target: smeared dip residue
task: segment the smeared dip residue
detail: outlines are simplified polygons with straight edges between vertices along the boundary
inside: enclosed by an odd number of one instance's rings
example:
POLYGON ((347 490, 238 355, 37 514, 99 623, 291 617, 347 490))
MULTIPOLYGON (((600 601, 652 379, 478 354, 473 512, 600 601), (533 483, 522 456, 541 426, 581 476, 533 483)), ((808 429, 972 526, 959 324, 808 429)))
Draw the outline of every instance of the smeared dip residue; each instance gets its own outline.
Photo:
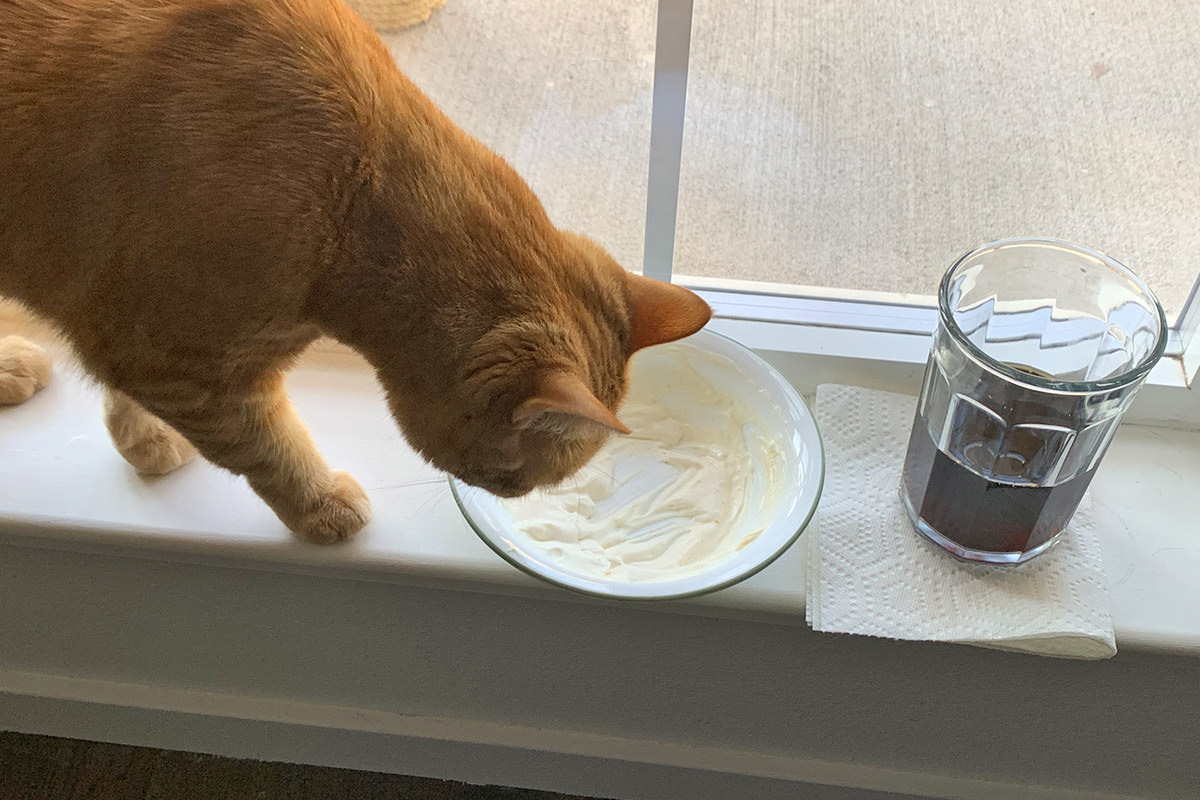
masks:
POLYGON ((772 437, 784 416, 762 389, 749 389, 753 399, 745 400, 749 380, 731 360, 683 342, 643 350, 633 358, 629 395, 617 414, 633 434, 612 437, 587 466, 560 486, 502 502, 527 540, 521 546, 537 549, 562 568, 580 574, 630 582, 679 578, 705 570, 752 543, 766 526, 783 490, 785 467, 779 443, 772 437), (716 387, 740 381, 737 390, 721 391, 716 387))

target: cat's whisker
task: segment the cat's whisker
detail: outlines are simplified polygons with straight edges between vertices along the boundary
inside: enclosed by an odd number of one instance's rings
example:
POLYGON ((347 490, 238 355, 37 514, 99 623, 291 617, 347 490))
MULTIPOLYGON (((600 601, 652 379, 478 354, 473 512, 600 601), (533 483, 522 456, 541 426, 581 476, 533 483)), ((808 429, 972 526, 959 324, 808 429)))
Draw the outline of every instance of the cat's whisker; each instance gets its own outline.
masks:
POLYGON ((376 487, 373 491, 380 491, 391 490, 413 486, 439 484, 445 482, 445 478, 434 478, 416 479, 408 481, 404 481, 399 483, 376 487))
POLYGON ((445 496, 441 493, 432 495, 425 500, 414 510, 413 515, 415 516, 419 514, 423 511, 430 508, 445 496))
MULTIPOLYGON (((583 524, 582 518, 576 514, 574 517, 577 535, 582 532, 583 524)), ((575 477, 576 487, 577 494, 582 492, 579 486, 578 472, 575 477)), ((585 467, 590 466, 585 464, 585 467)))
POLYGON ((587 469, 594 474, 596 474, 611 480, 615 480, 615 476, 612 472, 602 469, 599 467, 592 464, 586 464, 579 470, 582 472, 587 469))

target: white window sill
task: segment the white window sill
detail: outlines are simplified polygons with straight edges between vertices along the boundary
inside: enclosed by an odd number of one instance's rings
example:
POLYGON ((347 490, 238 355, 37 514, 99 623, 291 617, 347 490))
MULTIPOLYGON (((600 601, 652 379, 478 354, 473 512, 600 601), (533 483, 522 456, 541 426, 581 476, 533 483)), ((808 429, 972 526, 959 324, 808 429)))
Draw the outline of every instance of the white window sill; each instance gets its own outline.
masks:
MULTIPOLYGON (((295 542, 242 481, 199 462, 154 483, 140 480, 114 452, 100 421, 98 396, 66 367, 36 400, 0 414, 0 728, 263 759, 385 771, 608 797, 866 800, 886 791, 926 797, 986 797, 1007 800, 1111 800, 1186 795, 1195 784, 1195 709, 1200 632, 1194 585, 1200 570, 1200 543, 1194 535, 1195 487, 1200 485, 1200 432, 1125 425, 1095 483, 1121 655, 1097 665, 965 647, 815 634, 804 625, 801 547, 744 583, 706 598, 657 606, 607 604, 543 586, 500 561, 466 526, 442 480, 403 446, 369 372, 354 357, 316 352, 291 376, 293 398, 329 460, 355 474, 372 494, 375 520, 357 541, 327 549, 295 542)), ((766 340, 769 356, 806 391, 827 379, 915 390, 920 356, 882 361, 797 354, 766 340)), ((841 353, 840 345, 813 333, 810 350, 841 353)), ((717 325, 754 334, 753 323, 717 325)))
MULTIPOLYGON (((408 449, 387 414, 372 374, 357 359, 327 348, 308 355, 289 379, 290 394, 330 463, 355 475, 371 495, 375 518, 354 543, 325 549, 296 542, 242 481, 199 461, 166 478, 149 481, 137 477, 114 450, 102 425, 97 394, 67 367, 59 366, 52 385, 25 405, 0 412, 0 487, 0 543, 131 555, 153 558, 527 596, 584 603, 598 602, 548 587, 509 567, 478 540, 461 516, 443 478, 408 449)), ((1195 488, 1200 485, 1200 431, 1127 424, 1122 428, 1093 484, 1119 647, 1200 656, 1200 605, 1194 601, 1200 558, 1195 488)), ((793 547, 766 570, 737 586, 703 598, 651 606, 664 611, 804 624, 803 548, 793 547)), ((853 381, 856 367, 846 359, 792 355, 786 369, 853 381)), ((878 371, 859 376, 862 383, 916 391, 919 370, 902 368, 886 379, 878 371)), ((746 324, 717 320, 716 327, 734 330, 746 324)))

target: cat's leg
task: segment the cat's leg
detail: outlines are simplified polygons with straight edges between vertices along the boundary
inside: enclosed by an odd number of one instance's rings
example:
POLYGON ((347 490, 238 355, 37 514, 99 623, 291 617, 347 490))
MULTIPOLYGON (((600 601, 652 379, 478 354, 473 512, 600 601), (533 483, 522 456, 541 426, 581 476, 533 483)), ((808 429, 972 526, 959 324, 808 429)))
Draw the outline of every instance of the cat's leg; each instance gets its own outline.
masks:
POLYGON ((122 392, 109 388, 105 393, 104 410, 105 422, 116 448, 126 460, 141 473, 149 475, 164 475, 191 461, 197 452, 193 445, 180 434, 122 392))
POLYGON ((51 375, 51 360, 43 349, 20 336, 11 335, 0 339, 0 405, 12 405, 21 403, 31 398, 34 393, 47 385, 51 375))
POLYGON ((330 469, 295 412, 283 388, 283 373, 274 372, 258 381, 253 390, 241 393, 201 388, 169 397, 139 394, 140 402, 181 433, 212 463, 246 477, 250 485, 292 531, 308 541, 330 543, 352 538, 370 519, 370 507, 365 492, 351 476, 330 469))

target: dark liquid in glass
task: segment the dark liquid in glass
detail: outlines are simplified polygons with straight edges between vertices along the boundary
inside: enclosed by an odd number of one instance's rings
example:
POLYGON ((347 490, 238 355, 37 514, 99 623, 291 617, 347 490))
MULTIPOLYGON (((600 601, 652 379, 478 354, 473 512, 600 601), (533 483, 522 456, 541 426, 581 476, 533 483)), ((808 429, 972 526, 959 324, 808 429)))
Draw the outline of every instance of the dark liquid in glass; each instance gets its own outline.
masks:
MULTIPOLYGON (((1045 486, 1030 482, 993 480, 937 448, 929 433, 927 421, 917 415, 909 443, 903 478, 905 491, 912 507, 924 523, 947 539, 965 549, 988 553, 1026 553, 1046 543, 1066 527, 1083 496, 1095 472, 1095 467, 1057 485, 1045 486)), ((956 448, 965 452, 970 452, 970 432, 960 430, 956 448)), ((1032 462, 1037 452, 1014 452, 1016 463, 1032 462)), ((1014 364, 1017 369, 1042 377, 1052 377, 1035 368, 1014 364)), ((1021 409, 1023 415, 1037 416, 1038 410, 1027 406, 1021 409)))
POLYGON ((1067 525, 1089 485, 1095 470, 1086 471, 1063 483, 1053 486, 1035 486, 991 481, 937 449, 922 420, 918 420, 911 437, 903 482, 910 501, 924 522, 946 538, 966 549, 984 552, 1007 553, 1027 552, 1047 542, 1067 525))

